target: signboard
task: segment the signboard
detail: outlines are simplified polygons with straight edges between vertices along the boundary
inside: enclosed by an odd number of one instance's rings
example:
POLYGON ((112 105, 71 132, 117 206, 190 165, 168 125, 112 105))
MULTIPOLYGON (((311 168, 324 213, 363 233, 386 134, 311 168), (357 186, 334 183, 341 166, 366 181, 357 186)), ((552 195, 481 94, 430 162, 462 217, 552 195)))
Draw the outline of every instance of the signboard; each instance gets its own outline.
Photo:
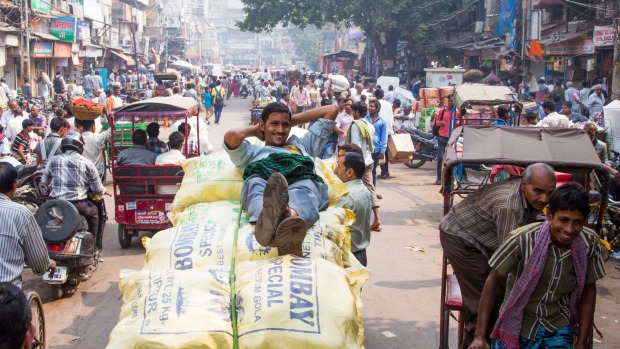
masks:
POLYGON ((76 37, 79 39, 83 39, 90 38, 90 32, 89 23, 84 21, 78 20, 77 19, 76 32, 76 37))
POLYGON ((119 45, 119 32, 118 28, 111 28, 110 31, 110 45, 113 47, 118 47, 119 45))
POLYGON ((135 222, 141 224, 160 224, 168 222, 168 219, 165 212, 159 211, 136 211, 135 222))
POLYGON ((603 46, 610 46, 614 45, 614 41, 615 31, 613 26, 594 26, 593 38, 594 46, 598 47, 603 46))
POLYGON ((557 43, 549 44, 545 45, 544 55, 570 55, 591 54, 595 54, 595 48, 593 40, 587 39, 585 40, 578 39, 574 40, 569 40, 557 43))
POLYGON ((58 17, 52 21, 50 28, 50 34, 56 37, 61 41, 69 42, 73 42, 75 38, 75 32, 76 22, 75 18, 71 17, 58 17))
POLYGON ((46 14, 50 14, 51 7, 50 2, 51 4, 51 0, 32 0, 31 2, 31 6, 32 10, 42 13, 46 14))
POLYGON ((56 58, 67 58, 71 57, 72 52, 72 48, 71 44, 67 43, 61 43, 58 42, 54 43, 54 55, 52 55, 56 58))
POLYGON ((199 58, 200 56, 199 47, 198 43, 189 43, 191 44, 187 44, 185 48, 185 57, 188 58, 199 58))
POLYGON ((34 44, 32 57, 35 58, 52 58, 53 56, 53 43, 43 42, 35 42, 34 44))

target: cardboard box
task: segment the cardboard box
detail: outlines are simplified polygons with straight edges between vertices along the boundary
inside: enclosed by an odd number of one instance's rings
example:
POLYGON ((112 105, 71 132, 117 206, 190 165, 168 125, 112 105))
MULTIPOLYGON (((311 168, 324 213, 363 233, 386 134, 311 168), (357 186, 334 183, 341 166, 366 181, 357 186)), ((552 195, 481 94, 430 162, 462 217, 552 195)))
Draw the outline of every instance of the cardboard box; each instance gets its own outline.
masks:
POLYGON ((404 134, 395 134, 388 138, 388 145, 389 157, 390 163, 403 163, 411 161, 411 158, 415 150, 413 143, 409 134, 408 133, 404 134))

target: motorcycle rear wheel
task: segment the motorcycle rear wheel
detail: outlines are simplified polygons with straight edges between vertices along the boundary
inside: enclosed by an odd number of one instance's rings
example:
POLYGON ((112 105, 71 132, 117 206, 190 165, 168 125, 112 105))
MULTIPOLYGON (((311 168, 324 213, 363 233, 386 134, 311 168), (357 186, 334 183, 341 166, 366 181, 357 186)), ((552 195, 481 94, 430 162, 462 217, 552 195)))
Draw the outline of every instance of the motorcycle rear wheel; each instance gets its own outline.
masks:
POLYGON ((419 168, 425 164, 426 162, 426 160, 422 160, 416 159, 418 160, 413 160, 409 163, 403 163, 409 168, 414 168, 412 169, 419 168))
POLYGON ((63 292, 62 285, 58 284, 52 284, 51 287, 51 291, 53 299, 58 300, 56 299, 61 299, 63 296, 63 292))

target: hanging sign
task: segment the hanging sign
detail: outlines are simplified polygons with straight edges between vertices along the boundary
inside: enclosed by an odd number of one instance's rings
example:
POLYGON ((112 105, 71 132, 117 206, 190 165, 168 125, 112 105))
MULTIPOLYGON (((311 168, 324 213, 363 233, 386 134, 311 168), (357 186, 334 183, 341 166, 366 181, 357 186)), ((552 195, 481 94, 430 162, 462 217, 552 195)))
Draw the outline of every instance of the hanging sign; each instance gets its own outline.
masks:
POLYGON ((614 39, 615 31, 613 26, 594 26, 593 37, 594 46, 600 47, 601 46, 610 46, 614 45, 614 39))
POLYGON ((32 10, 42 13, 46 14, 50 14, 51 8, 51 0, 32 0, 31 2, 31 6, 32 10))
POLYGON ((50 29, 50 34, 57 38, 61 41, 69 42, 73 42, 75 38, 75 34, 76 22, 75 18, 71 17, 58 17, 53 20, 50 29))
POLYGON ((32 57, 35 58, 52 58, 53 56, 53 43, 43 42, 35 42, 34 45, 32 57))

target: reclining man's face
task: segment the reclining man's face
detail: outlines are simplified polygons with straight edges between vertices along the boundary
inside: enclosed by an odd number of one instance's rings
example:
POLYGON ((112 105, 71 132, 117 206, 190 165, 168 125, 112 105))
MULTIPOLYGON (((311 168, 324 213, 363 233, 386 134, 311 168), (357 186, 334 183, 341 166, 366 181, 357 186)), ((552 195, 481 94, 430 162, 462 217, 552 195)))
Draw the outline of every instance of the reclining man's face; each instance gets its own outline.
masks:
POLYGON ((289 134, 291 127, 291 122, 288 113, 279 112, 281 113, 274 113, 270 114, 266 123, 260 120, 260 129, 264 132, 265 146, 273 146, 280 147, 284 146, 289 134))

